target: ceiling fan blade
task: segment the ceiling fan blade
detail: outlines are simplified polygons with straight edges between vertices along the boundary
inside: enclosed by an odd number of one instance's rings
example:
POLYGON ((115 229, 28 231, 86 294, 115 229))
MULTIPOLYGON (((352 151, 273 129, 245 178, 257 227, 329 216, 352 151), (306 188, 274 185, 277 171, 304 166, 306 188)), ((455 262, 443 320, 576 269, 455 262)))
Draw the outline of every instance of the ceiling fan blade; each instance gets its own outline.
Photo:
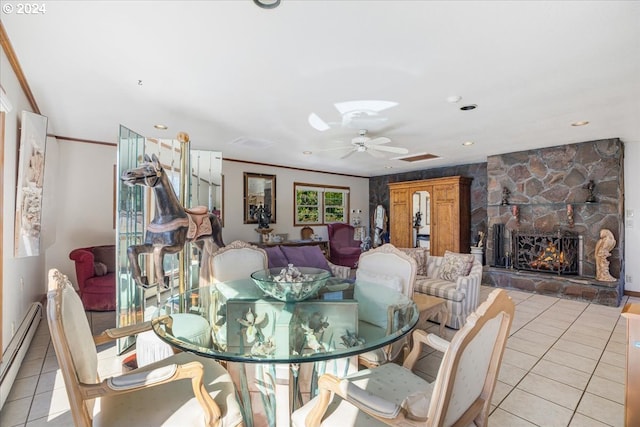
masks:
POLYGON ((386 144, 392 141, 390 139, 386 137, 376 137, 378 138, 374 138, 366 142, 367 145, 373 145, 386 144))
POLYGON ((370 155, 377 158, 384 158, 385 156, 381 153, 373 149, 369 149, 365 151, 370 155))
POLYGON ((340 159, 344 159, 350 156, 357 151, 357 148, 355 148, 351 150, 346 154, 340 157, 340 159))
POLYGON ((332 147, 319 149, 313 150, 311 151, 317 152, 321 152, 334 151, 339 150, 352 149, 352 147, 350 146, 344 145, 346 146, 332 147))
POLYGON ((376 145, 369 147, 372 150, 384 151, 399 154, 406 154, 410 151, 408 149, 401 147, 385 146, 376 145))

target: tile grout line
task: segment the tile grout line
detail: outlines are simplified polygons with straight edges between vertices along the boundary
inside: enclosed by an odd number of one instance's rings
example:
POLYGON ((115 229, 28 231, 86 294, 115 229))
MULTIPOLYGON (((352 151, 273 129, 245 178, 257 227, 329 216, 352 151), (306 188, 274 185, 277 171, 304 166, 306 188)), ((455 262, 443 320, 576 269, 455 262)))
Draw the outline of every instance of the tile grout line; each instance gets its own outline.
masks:
MULTIPOLYGON (((593 371, 590 375, 586 385, 582 391, 581 395, 573 415, 570 420, 570 423, 575 416, 580 403, 584 397, 587 392, 587 389, 592 380, 595 375, 595 371, 601 362, 602 358, 607 346, 610 342, 620 317, 620 314, 618 314, 618 318, 614 324, 609 334, 609 336, 593 371)), ((585 414, 581 414, 581 415, 599 422, 604 424, 611 425, 602 421, 593 418, 585 414)), ((607 398, 602 396, 594 395, 596 396, 618 404, 619 403, 607 398)))
MULTIPOLYGON (((528 374, 532 373, 533 368, 541 361, 548 352, 567 332, 587 310, 593 303, 588 303, 580 312, 575 319, 553 343, 545 353, 540 356, 536 362, 518 382, 513 387, 495 407, 491 413, 495 412, 514 389, 516 389, 518 386, 528 374)), ((577 413, 577 410, 585 394, 588 386, 594 376, 595 370, 600 362, 605 351, 606 347, 609 343, 616 327, 618 321, 617 319, 609 334, 609 337, 600 354, 600 357, 597 359, 596 366, 593 371, 589 375, 589 379, 582 390, 568 384, 564 384, 582 392, 578 401, 569 421, 569 425, 577 413)), ((529 321, 524 324, 516 331, 511 334, 510 337, 521 330, 522 330, 529 324, 562 300, 558 300, 542 311, 529 321)), ((601 421, 580 413, 580 415, 604 424, 611 425, 601 421)), ((519 418, 523 418, 502 408, 499 409, 519 418)), ((537 395, 531 394, 537 397, 552 403, 556 403, 537 395)), ((598 396, 615 403, 619 403, 601 396, 598 396)), ((531 298, 530 296, 519 303, 519 304, 531 298)), ((555 381, 553 378, 544 377, 550 380, 555 381)), ((564 408, 564 406, 560 405, 559 406, 564 408)), ((526 420, 526 421, 530 422, 532 421, 526 420)))
MULTIPOLYGON (((522 419, 532 424, 537 425, 531 421, 510 412, 500 406, 506 399, 518 386, 528 374, 532 373, 533 368, 538 365, 538 364, 548 352, 577 320, 579 316, 583 314, 590 304, 589 302, 576 318, 550 346, 548 350, 540 356, 530 355, 538 358, 537 360, 532 366, 501 400, 490 414, 494 413, 496 409, 500 408, 502 410, 512 415, 522 419)), ((557 304, 561 300, 559 299, 540 312, 533 318, 522 325, 518 330, 513 332, 509 337, 510 338, 516 333, 522 330, 536 319, 537 319, 544 313, 557 304)), ((537 397, 557 405, 563 408, 565 407, 549 400, 531 393, 530 394, 537 397)), ((569 424, 574 417, 581 398, 576 405, 576 409, 572 411, 573 413, 569 420, 569 424)), ((517 305, 530 299, 535 294, 531 294, 531 296, 519 302, 516 306, 517 311, 517 305)), ((544 377, 550 380, 557 381, 550 378, 544 377)), ((569 386, 571 385, 565 384, 565 385, 569 386)), ((521 352, 527 354, 529 353, 521 352)))

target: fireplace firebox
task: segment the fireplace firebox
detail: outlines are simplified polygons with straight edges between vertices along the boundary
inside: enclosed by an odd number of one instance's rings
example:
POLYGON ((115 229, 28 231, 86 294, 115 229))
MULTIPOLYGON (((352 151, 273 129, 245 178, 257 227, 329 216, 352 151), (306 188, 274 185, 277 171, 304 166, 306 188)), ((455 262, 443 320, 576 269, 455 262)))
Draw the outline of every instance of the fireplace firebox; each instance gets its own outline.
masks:
POLYGON ((583 249, 582 244, 582 237, 576 234, 567 232, 559 232, 554 234, 544 233, 533 233, 515 232, 513 236, 513 265, 514 269, 553 273, 561 275, 581 275, 583 249))

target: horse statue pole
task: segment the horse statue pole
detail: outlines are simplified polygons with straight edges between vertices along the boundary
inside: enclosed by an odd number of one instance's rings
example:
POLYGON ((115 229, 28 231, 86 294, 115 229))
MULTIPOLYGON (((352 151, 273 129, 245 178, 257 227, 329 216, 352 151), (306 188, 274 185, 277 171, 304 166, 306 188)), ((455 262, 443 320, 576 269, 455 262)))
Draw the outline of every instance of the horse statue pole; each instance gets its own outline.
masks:
MULTIPOLYGON (((183 207, 188 208, 188 196, 190 192, 189 184, 190 170, 190 140, 189 135, 185 132, 179 132, 177 138, 180 143, 181 151, 180 166, 181 164, 180 177, 180 182, 181 186, 180 191, 180 202, 183 207)), ((183 295, 186 290, 186 285, 185 281, 186 273, 189 267, 189 260, 190 254, 186 253, 184 247, 178 254, 179 273, 178 282, 180 295, 183 295)))

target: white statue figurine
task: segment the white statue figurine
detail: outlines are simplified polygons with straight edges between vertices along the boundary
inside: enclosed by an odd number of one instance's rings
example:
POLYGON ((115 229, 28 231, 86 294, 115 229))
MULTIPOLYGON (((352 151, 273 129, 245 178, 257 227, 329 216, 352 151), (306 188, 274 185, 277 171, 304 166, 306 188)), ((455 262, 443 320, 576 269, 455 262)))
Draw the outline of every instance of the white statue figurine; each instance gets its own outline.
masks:
POLYGON ((609 271, 609 262, 607 258, 611 255, 611 250, 615 247, 616 241, 611 231, 607 229, 602 229, 600 232, 600 238, 596 244, 595 249, 596 273, 596 279, 600 281, 613 282, 618 280, 612 276, 609 271))

